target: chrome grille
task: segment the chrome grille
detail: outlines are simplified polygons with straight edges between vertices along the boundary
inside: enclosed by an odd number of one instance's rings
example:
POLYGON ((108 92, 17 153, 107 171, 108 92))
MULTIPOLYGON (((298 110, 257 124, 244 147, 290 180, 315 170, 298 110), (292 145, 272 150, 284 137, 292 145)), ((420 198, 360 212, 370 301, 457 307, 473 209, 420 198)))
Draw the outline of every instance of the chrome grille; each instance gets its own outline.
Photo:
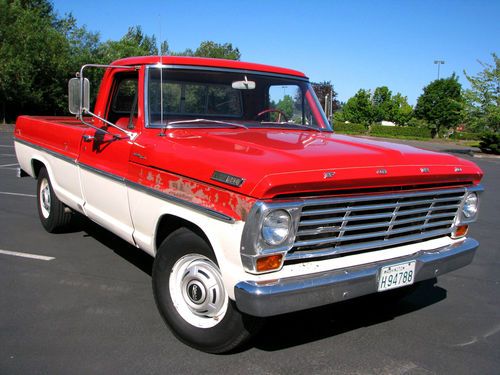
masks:
POLYGON ((296 236, 293 248, 288 253, 286 259, 291 260, 321 257, 366 250, 373 250, 417 241, 449 234, 452 230, 452 226, 465 192, 465 188, 439 190, 412 192, 394 194, 348 197, 306 201, 302 208, 296 236))

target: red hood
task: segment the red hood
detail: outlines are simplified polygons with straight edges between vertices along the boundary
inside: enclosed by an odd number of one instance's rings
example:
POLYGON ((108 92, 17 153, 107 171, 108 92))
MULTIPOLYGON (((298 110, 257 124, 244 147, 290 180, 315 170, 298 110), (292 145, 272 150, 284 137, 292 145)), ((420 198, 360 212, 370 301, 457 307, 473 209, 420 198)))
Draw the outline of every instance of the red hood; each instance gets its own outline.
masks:
POLYGON ((256 198, 268 198, 278 195, 356 188, 364 188, 435 183, 480 182, 482 171, 473 163, 448 154, 437 153, 408 146, 326 133, 307 131, 256 129, 228 129, 220 130, 208 129, 169 130, 164 137, 148 137, 140 147, 149 151, 145 160, 133 160, 142 164, 147 164, 174 173, 220 186, 256 198), (245 179, 241 187, 233 187, 210 179, 215 170, 245 179))

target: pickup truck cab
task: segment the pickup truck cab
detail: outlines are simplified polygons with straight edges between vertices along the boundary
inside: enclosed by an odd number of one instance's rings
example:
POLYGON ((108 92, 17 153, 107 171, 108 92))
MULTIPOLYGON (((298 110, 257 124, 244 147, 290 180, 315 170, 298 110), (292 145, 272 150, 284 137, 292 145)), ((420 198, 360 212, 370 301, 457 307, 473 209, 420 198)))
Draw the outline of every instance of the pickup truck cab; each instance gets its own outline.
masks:
POLYGON ((18 117, 13 140, 22 173, 38 179, 37 204, 41 223, 48 232, 58 232, 70 224, 73 212, 79 212, 155 258, 152 279, 154 297, 163 319, 180 340, 206 352, 225 352, 239 345, 258 329, 262 318, 305 309, 411 285, 470 264, 479 244, 467 235, 468 225, 477 219, 482 173, 474 163, 453 156, 410 147, 334 134, 305 74, 293 70, 244 62, 202 58, 149 56, 126 58, 107 66, 87 65, 69 84, 70 111, 77 117, 18 117), (89 86, 84 69, 105 69, 93 112, 89 107, 89 86))

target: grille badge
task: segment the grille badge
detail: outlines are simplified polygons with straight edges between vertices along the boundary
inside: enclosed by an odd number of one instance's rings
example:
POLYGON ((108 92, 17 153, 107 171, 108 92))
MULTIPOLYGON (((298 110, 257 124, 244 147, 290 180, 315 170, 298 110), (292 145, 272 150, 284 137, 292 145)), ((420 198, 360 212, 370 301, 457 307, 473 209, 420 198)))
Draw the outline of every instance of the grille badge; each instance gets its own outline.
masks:
POLYGON ((387 174, 387 170, 385 169, 379 169, 375 172, 380 175, 385 175, 387 174))
POLYGON ((430 169, 426 167, 424 168, 420 168, 421 173, 429 173, 430 171, 430 169))
POLYGON ((337 172, 333 172, 333 171, 331 172, 325 172, 323 176, 324 179, 329 179, 334 177, 336 173, 337 172))

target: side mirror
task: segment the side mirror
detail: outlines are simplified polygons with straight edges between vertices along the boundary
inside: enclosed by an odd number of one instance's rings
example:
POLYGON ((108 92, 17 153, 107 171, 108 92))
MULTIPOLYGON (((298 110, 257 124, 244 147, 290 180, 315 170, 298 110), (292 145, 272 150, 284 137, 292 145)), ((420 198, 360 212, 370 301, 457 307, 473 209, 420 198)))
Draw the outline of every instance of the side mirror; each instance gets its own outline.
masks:
POLYGON ((69 80, 68 87, 68 105, 70 113, 76 115, 81 115, 84 109, 89 109, 90 97, 90 83, 88 79, 84 78, 82 83, 81 78, 73 78, 69 80))

